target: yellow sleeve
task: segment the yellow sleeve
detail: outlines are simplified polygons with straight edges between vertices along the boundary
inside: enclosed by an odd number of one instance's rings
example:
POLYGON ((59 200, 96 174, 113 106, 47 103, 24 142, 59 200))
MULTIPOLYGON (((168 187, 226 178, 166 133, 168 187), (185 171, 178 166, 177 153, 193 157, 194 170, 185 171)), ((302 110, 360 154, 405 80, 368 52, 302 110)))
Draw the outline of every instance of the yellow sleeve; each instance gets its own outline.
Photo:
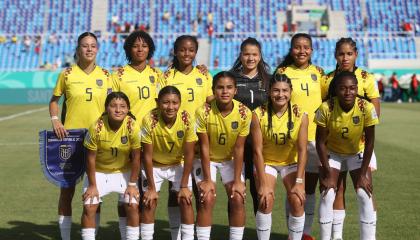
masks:
POLYGON ((120 82, 118 74, 118 72, 113 72, 112 77, 112 91, 115 92, 116 92, 120 91, 121 87, 120 89, 120 82))
POLYGON ((207 93, 206 97, 208 97, 213 95, 212 85, 213 81, 213 79, 210 73, 207 73, 207 86, 208 90, 207 88, 207 93))
POLYGON ((368 76, 366 80, 365 88, 364 90, 366 94, 369 99, 379 98, 380 97, 379 90, 378 90, 376 82, 373 75, 372 74, 368 74, 368 76))
POLYGON ((195 128, 197 133, 207 133, 207 120, 205 116, 205 107, 200 107, 196 110, 195 119, 196 119, 195 124, 195 128))
POLYGON ((193 126, 189 126, 186 130, 186 137, 185 141, 188 142, 193 142, 198 141, 198 139, 197 135, 193 126))
POLYGON ((140 127, 138 123, 134 120, 133 119, 131 123, 132 129, 132 131, 130 135, 130 139, 131 149, 138 149, 141 147, 140 140, 141 139, 140 134, 140 127))
POLYGON ((85 137, 84 141, 84 145, 87 149, 95 151, 97 150, 97 145, 98 147, 97 140, 96 125, 96 121, 95 124, 90 127, 85 137))
POLYGON ((329 85, 331 81, 329 76, 328 75, 324 75, 321 79, 321 96, 322 100, 325 100, 327 98, 329 85))
POLYGON ((315 115, 314 122, 318 125, 322 127, 327 127, 329 115, 329 109, 328 102, 325 102, 316 110, 315 115))
POLYGON ((140 138, 142 143, 151 144, 152 144, 152 138, 151 133, 152 135, 151 127, 150 123, 151 123, 148 115, 144 117, 141 125, 140 136, 141 136, 140 138))
POLYGON ((247 109, 246 118, 242 123, 241 129, 239 135, 240 136, 248 136, 250 131, 250 127, 252 116, 251 110, 247 109))
POLYGON ((379 119, 377 115, 376 111, 372 103, 366 102, 366 111, 364 115, 365 119, 364 124, 365 127, 376 125, 379 123, 379 119))
POLYGON ((56 96, 62 96, 65 92, 65 86, 66 88, 65 79, 65 73, 64 71, 60 73, 56 83, 56 85, 53 91, 53 95, 56 96))

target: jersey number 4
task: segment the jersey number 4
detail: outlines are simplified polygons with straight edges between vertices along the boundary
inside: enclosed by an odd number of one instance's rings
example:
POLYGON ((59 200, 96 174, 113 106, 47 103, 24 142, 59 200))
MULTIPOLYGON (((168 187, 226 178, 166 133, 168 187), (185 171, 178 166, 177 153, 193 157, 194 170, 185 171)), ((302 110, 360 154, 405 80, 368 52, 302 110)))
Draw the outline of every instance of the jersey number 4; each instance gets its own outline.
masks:
POLYGON ((302 91, 306 91, 306 95, 309 96, 309 88, 308 83, 305 83, 305 86, 302 82, 301 85, 301 89, 302 91))

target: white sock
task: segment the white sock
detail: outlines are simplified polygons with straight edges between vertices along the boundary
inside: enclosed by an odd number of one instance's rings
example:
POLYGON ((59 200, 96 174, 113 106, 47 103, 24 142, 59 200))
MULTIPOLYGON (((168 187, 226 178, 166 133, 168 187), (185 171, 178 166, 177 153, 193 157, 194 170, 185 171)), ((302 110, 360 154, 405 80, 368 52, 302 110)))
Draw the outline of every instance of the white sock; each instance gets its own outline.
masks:
POLYGON ((230 231, 229 236, 230 234, 229 239, 232 240, 241 240, 243 239, 244 227, 236 227, 230 226, 230 231))
POLYGON ((154 224, 147 224, 141 223, 140 229, 141 235, 141 239, 144 240, 153 240, 154 228, 154 224))
POLYGON ((59 219, 58 221, 61 237, 62 240, 70 240, 71 233, 72 217, 73 216, 67 216, 59 215, 59 219))
POLYGON ((139 227, 137 226, 138 227, 127 226, 126 229, 126 238, 122 238, 122 240, 138 240, 139 238, 139 227))
POLYGON ((119 217, 119 225, 120 235, 122 240, 126 239, 127 229, 127 222, 126 217, 119 217))
POLYGON ((181 240, 180 226, 181 222, 180 210, 179 207, 168 207, 169 224, 171 233, 171 239, 174 240, 181 240))
POLYGON ((211 230, 211 226, 204 227, 196 226, 196 230, 197 238, 199 240, 209 240, 210 238, 211 230))
POLYGON ((287 228, 288 228, 289 215, 290 211, 290 205, 288 201, 287 194, 285 196, 285 213, 287 228))
POLYGON ((321 240, 330 240, 331 236, 332 227, 333 215, 333 205, 336 193, 335 193, 334 189, 330 188, 325 196, 320 198, 319 214, 320 232, 321 240))
POLYGON ((95 240, 95 228, 82 228, 81 232, 82 240, 95 240))
POLYGON ((194 240, 194 224, 181 224, 181 230, 182 240, 194 240))
POLYGON ((372 198, 368 196, 366 192, 362 188, 358 188, 356 192, 359 205, 359 209, 360 229, 360 239, 367 240, 374 240, 375 238, 376 228, 375 211, 373 207, 373 203, 372 198))
POLYGON ((311 229, 312 227, 315 210, 316 200, 316 195, 315 193, 313 194, 306 194, 306 200, 304 208, 305 214, 304 234, 311 235, 311 229))
POLYGON ((95 225, 96 223, 95 228, 95 236, 97 236, 100 225, 100 213, 96 213, 95 218, 95 225))
POLYGON ((344 209, 342 210, 333 210, 333 214, 332 233, 332 238, 333 240, 337 239, 341 239, 344 237, 342 237, 344 222, 346 214, 344 209))
POLYGON ((290 214, 289 217, 289 224, 288 222, 289 228, 289 239, 292 240, 301 240, 302 238, 305 221, 305 214, 299 217, 294 216, 290 214))
POLYGON ((260 212, 261 211, 257 211, 256 216, 256 221, 257 235, 259 240, 269 240, 270 238, 271 229, 272 223, 272 213, 265 214, 260 212))

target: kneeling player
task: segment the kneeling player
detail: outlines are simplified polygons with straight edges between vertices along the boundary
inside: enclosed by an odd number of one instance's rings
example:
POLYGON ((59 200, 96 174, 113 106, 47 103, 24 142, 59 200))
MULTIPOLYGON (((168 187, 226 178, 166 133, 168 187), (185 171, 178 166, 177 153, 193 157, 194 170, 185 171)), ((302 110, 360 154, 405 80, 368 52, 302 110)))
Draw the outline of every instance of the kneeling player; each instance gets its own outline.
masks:
POLYGON ((165 86, 159 93, 157 103, 158 107, 152 111, 144 118, 141 129, 141 140, 143 145, 144 157, 144 166, 142 172, 142 187, 144 192, 143 201, 141 232, 141 238, 144 240, 149 240, 153 239, 154 230, 155 212, 157 204, 158 195, 162 184, 165 179, 172 183, 172 190, 178 194, 178 201, 181 212, 181 233, 182 239, 190 240, 194 240, 194 215, 192 205, 191 178, 190 176, 194 154, 194 147, 197 140, 192 120, 187 111, 177 112, 181 103, 181 95, 178 89, 172 86, 165 86))
POLYGON ((352 72, 343 71, 336 75, 330 87, 331 98, 322 104, 317 111, 315 121, 317 125, 317 132, 316 137, 317 149, 322 165, 322 173, 320 177, 321 189, 323 197, 321 198, 319 211, 321 234, 321 239, 330 240, 333 217, 333 204, 335 196, 340 169, 345 168, 349 170, 357 195, 359 206, 360 232, 360 239, 367 240, 375 239, 376 223, 376 216, 372 199, 372 180, 368 172, 369 165, 373 150, 375 134, 375 126, 379 121, 374 106, 366 100, 357 97, 358 85, 356 76, 352 72), (360 146, 360 142, 364 133, 365 141, 364 150, 360 146))
POLYGON ((125 210, 127 214, 126 239, 132 240, 139 239, 139 219, 138 210, 139 192, 137 186, 137 182, 140 166, 140 151, 139 128, 130 112, 130 104, 127 96, 121 92, 113 92, 106 97, 105 106, 106 111, 94 125, 90 128, 85 140, 84 144, 87 149, 87 168, 86 173, 87 177, 84 183, 82 226, 81 236, 83 240, 90 240, 95 239, 95 214, 102 197, 112 192, 116 192, 120 195, 119 201, 124 203, 125 210))

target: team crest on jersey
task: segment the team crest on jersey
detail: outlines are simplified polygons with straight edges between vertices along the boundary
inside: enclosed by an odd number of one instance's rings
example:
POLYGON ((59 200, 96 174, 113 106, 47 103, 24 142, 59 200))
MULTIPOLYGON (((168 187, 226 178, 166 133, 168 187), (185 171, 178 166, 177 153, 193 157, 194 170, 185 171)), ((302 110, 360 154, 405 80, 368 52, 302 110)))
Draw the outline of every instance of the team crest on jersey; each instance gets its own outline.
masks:
POLYGON ((152 84, 156 83, 155 82, 155 80, 154 76, 149 76, 149 79, 152 84))
POLYGON ((196 176, 199 176, 201 173, 201 168, 197 168, 196 171, 196 176))
POLYGON ((231 124, 232 129, 237 129, 239 124, 238 123, 237 121, 233 121, 231 124))
POLYGON ((317 75, 315 74, 311 74, 311 78, 313 81, 317 81, 317 75))
POLYGON ((354 124, 359 124, 360 122, 360 117, 358 116, 356 116, 352 118, 354 124))
POLYGON ((122 136, 121 138, 121 142, 122 144, 126 144, 128 141, 128 137, 126 136, 122 136))
POLYGON ((179 138, 183 138, 184 136, 184 131, 183 130, 179 130, 178 132, 177 130, 177 137, 179 138))
POLYGON ((71 157, 72 153, 72 149, 71 145, 60 145, 59 148, 59 155, 61 160, 66 161, 71 157))
POLYGON ((103 84, 103 80, 101 79, 97 79, 96 82, 96 83, 100 88, 103 84))
POLYGON ((201 78, 198 78, 197 77, 196 82, 198 85, 202 85, 202 79, 201 78))

